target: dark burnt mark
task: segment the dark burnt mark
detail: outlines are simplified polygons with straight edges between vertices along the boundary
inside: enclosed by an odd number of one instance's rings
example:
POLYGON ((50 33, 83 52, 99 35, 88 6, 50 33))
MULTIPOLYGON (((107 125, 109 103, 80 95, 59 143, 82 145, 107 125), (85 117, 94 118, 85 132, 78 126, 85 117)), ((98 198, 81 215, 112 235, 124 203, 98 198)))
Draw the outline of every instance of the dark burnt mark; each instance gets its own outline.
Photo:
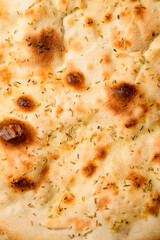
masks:
POLYGON ((91 162, 89 162, 86 166, 82 168, 82 172, 85 177, 90 177, 95 173, 96 169, 96 165, 95 165, 91 162))
POLYGON ((18 98, 17 102, 16 102, 19 107, 24 111, 28 111, 27 112, 34 110, 35 106, 35 104, 32 98, 28 96, 22 96, 18 98))
POLYGON ((113 97, 114 97, 118 100, 122 102, 127 103, 131 101, 136 95, 137 94, 137 90, 135 86, 128 83, 120 83, 122 84, 117 85, 119 86, 111 87, 113 97))
POLYGON ((34 129, 27 123, 25 123, 19 120, 14 119, 10 119, 8 120, 4 120, 1 122, 0 123, 0 139, 3 144, 7 146, 10 145, 13 147, 18 147, 22 145, 26 146, 25 145, 33 143, 33 141, 35 133, 34 129))
POLYGON ((134 99, 135 99, 138 94, 138 90, 136 86, 135 85, 123 82, 120 83, 116 84, 115 84, 107 89, 108 93, 108 104, 107 102, 108 107, 116 113, 119 114, 123 113, 122 112, 127 110, 128 106, 132 104, 134 99))
POLYGON ((109 22, 110 22, 112 18, 112 14, 111 13, 107 13, 106 15, 105 13, 104 21, 108 23, 109 22))
POLYGON ((55 53, 63 51, 62 40, 58 33, 53 29, 44 29, 39 32, 28 37, 26 37, 27 47, 29 47, 31 55, 31 62, 32 60, 37 64, 45 65, 51 63, 51 62, 54 58, 55 53))
POLYGON ((14 178, 11 183, 11 187, 16 190, 19 190, 23 192, 23 191, 27 191, 32 190, 36 188, 36 183, 28 178, 22 177, 19 178, 14 180, 14 178))
POLYGON ((125 127, 127 128, 131 128, 136 126, 137 124, 137 120, 136 119, 132 119, 130 120, 125 123, 125 127))
POLYGON ((36 177, 33 178, 35 179, 32 179, 26 175, 25 176, 23 175, 12 180, 11 183, 10 182, 12 188, 17 191, 23 191, 21 192, 33 190, 38 188, 45 179, 47 174, 49 170, 49 166, 46 164, 45 164, 40 171, 40 172, 37 173, 36 177))
POLYGON ((77 90, 82 90, 84 87, 85 83, 85 79, 83 73, 79 72, 70 72, 72 73, 68 73, 66 77, 66 79, 67 85, 68 85, 76 89, 77 90))
POLYGON ((136 172, 130 172, 127 177, 126 179, 128 179, 131 183, 131 185, 135 188, 139 188, 146 182, 146 178, 138 173, 136 172))
POLYGON ((24 128, 21 124, 13 123, 12 123, 8 125, 3 126, 5 125, 3 125, 0 129, 0 136, 4 141, 12 143, 17 142, 15 143, 23 142, 25 141, 24 128))

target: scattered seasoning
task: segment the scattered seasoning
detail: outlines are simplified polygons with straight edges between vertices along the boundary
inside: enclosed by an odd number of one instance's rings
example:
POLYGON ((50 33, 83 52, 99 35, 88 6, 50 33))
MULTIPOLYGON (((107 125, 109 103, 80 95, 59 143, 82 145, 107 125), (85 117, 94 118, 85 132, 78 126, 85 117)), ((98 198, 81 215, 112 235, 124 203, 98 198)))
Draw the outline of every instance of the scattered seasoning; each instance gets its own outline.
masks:
POLYGON ((152 191, 152 180, 149 180, 148 183, 145 184, 145 188, 143 189, 144 193, 146 191, 152 191))

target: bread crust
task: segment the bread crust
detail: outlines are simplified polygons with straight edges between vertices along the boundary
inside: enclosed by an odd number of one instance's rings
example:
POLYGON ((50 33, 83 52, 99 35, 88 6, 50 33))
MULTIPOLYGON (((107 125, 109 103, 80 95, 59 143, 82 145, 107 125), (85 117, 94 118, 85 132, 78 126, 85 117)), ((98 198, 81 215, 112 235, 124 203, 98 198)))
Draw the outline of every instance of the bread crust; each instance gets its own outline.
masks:
POLYGON ((50 240, 152 240, 160 240, 160 98, 160 1, 152 0, 29 0, 0 0, 0 143, 0 240, 50 240))

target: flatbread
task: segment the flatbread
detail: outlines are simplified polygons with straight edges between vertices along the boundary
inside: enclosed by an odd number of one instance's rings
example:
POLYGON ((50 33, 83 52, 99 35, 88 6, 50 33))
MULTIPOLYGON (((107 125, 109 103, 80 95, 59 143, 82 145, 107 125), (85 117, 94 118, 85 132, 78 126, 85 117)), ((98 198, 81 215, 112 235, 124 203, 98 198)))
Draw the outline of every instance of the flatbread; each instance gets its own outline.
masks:
POLYGON ((160 240, 160 83, 160 1, 155 0, 35 0, 0 0, 0 180, 0 240, 87 240, 160 240))

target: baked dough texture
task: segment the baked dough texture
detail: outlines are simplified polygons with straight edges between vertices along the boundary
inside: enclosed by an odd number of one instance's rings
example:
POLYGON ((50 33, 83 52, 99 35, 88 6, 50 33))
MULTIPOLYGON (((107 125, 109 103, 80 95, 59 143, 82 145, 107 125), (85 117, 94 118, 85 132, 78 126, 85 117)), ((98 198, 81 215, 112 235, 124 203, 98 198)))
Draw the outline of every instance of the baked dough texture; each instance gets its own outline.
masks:
POLYGON ((160 0, 0 0, 0 240, 151 240, 160 240, 160 34, 160 0))

